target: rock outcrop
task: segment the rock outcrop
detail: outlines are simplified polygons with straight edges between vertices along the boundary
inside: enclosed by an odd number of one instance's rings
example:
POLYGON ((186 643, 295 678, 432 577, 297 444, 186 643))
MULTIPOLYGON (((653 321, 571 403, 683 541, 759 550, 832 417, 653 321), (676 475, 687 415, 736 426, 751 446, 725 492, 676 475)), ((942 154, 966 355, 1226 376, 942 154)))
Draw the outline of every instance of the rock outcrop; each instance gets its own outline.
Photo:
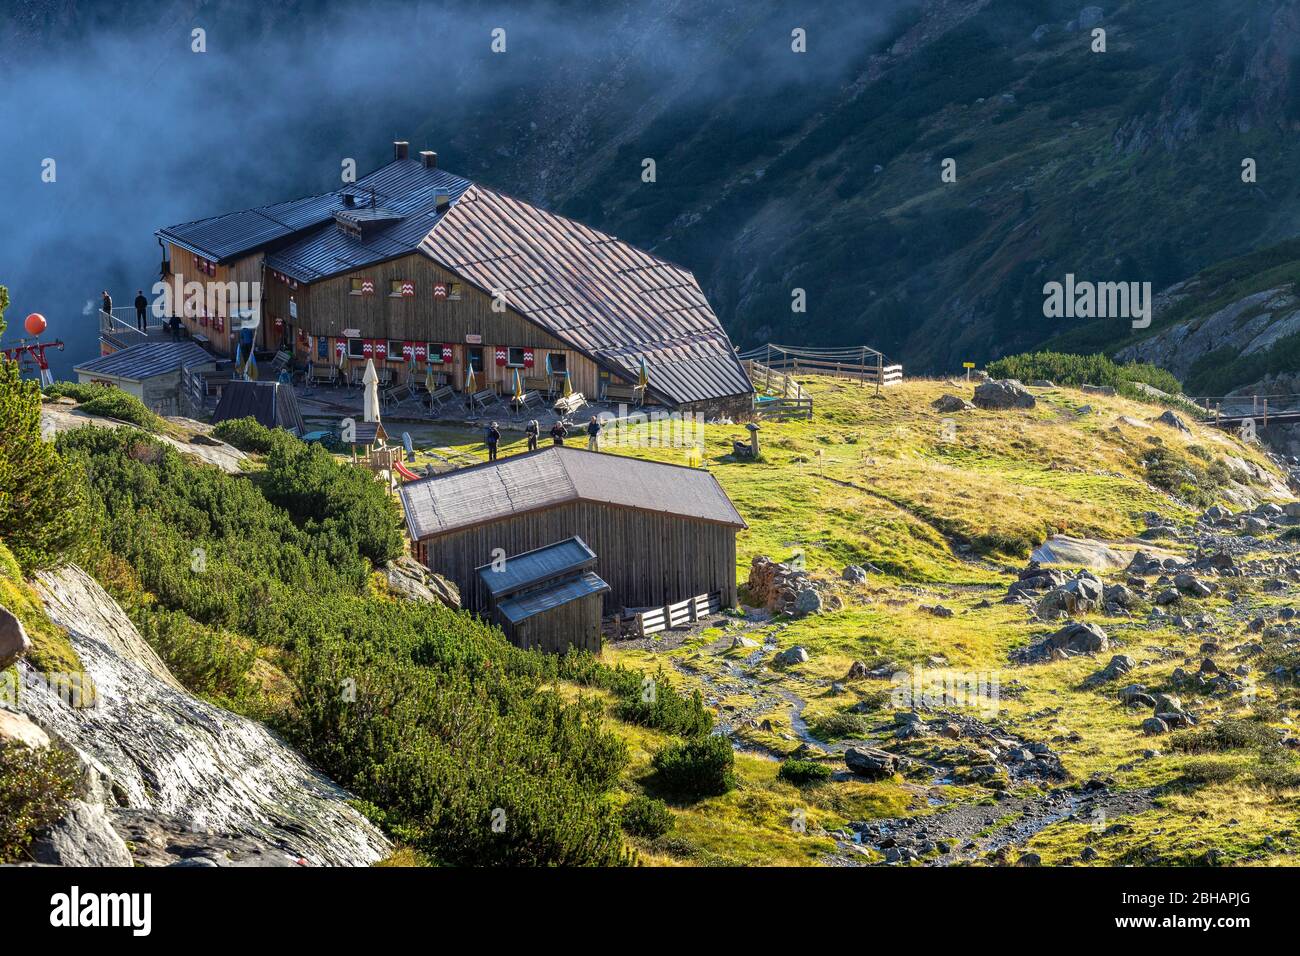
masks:
POLYGON ((1037 400, 1018 380, 1010 379, 986 382, 977 386, 974 393, 973 402, 976 407, 988 410, 1003 410, 1017 408, 1034 408, 1037 400))
MULTIPOLYGON (((271 861, 316 865, 367 865, 385 856, 390 846, 382 834, 348 803, 349 793, 316 771, 294 750, 264 726, 192 697, 181 688, 110 596, 82 570, 67 568, 40 576, 36 583, 53 623, 64 629, 96 691, 90 706, 76 707, 60 689, 21 660, 18 709, 54 740, 78 754, 89 782, 65 819, 39 840, 32 853, 51 862, 106 865, 127 864, 102 824, 107 819, 117 827, 133 813, 148 812, 154 828, 196 852, 219 837, 256 850, 271 861)), ((164 862, 167 854, 154 853, 142 863, 164 862)))

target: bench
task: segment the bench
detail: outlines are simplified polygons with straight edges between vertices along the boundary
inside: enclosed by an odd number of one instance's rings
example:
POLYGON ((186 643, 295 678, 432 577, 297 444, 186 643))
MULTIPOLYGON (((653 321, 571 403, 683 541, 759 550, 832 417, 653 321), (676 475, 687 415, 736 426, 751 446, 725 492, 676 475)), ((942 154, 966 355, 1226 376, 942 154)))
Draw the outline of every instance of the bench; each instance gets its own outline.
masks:
POLYGON ((317 385, 326 384, 333 385, 337 383, 338 379, 338 368, 332 365, 323 365, 321 366, 313 365, 309 376, 305 375, 306 383, 310 385, 317 385))
POLYGON ((519 400, 512 399, 512 403, 519 413, 542 408, 544 403, 540 393, 536 391, 527 391, 519 400))
POLYGON ((443 405, 452 400, 456 394, 453 388, 449 385, 444 385, 427 394, 428 403, 430 410, 441 409, 443 405))
POLYGON ((471 407, 484 411, 502 402, 500 397, 493 389, 488 388, 474 393, 471 397, 471 407))
POLYGON ((547 394, 549 396, 554 396, 554 383, 552 379, 548 377, 524 377, 524 388, 529 391, 534 391, 547 394))
POLYGON ((585 398, 581 392, 576 392, 571 395, 556 400, 553 406, 555 410, 563 415, 569 415, 584 407, 588 404, 585 398))
POLYGON ((605 386, 605 398, 610 401, 635 402, 640 399, 640 391, 636 386, 612 383, 605 386))
POLYGON ((277 352, 272 361, 272 370, 278 373, 281 370, 285 369, 289 364, 291 360, 291 351, 284 349, 277 352))
POLYGON ((384 390, 381 395, 381 406, 387 408, 394 407, 408 400, 414 396, 415 390, 411 384, 407 383, 384 390))

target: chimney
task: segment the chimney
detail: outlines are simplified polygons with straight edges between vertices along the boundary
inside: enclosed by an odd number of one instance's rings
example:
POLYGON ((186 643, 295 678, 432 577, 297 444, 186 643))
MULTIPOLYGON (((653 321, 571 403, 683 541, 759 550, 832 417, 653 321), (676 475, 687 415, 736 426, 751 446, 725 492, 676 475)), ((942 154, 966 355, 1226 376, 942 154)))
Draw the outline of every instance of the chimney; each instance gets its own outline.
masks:
POLYGON ((345 193, 343 196, 343 203, 346 208, 353 208, 355 205, 355 196, 350 193, 345 193))
POLYGON ((422 150, 419 154, 425 168, 430 169, 436 168, 437 164, 437 152, 429 150, 422 150))
POLYGON ((408 158, 409 152, 409 141, 393 141, 395 160, 404 160, 408 158))
POLYGON ((449 207, 451 200, 450 195, 445 193, 439 193, 435 195, 435 205, 436 211, 444 211, 449 207))

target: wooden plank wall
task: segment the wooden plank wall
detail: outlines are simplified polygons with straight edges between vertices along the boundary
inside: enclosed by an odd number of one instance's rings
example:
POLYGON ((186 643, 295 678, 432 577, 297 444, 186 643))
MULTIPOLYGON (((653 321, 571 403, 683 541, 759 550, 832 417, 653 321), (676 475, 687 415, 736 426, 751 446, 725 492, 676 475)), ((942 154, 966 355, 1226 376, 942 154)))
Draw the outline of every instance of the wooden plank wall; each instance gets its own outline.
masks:
POLYGON ((426 539, 421 543, 427 566, 455 582, 461 590, 463 606, 482 611, 488 599, 473 569, 490 563, 497 547, 510 557, 577 534, 597 553, 596 572, 612 587, 603 600, 607 614, 620 607, 641 607, 671 604, 701 594, 721 592, 723 607, 736 606, 736 527, 596 503, 576 502, 426 539))
POLYGON ((600 594, 592 594, 540 613, 513 627, 502 615, 494 615, 505 635, 513 644, 524 649, 534 649, 549 653, 563 653, 574 647, 596 653, 600 653, 601 643, 602 601, 600 594))
MULTIPOLYGON (((482 339, 472 347, 483 347, 486 384, 513 384, 513 369, 495 365, 494 346, 532 347, 535 352, 533 369, 523 371, 529 377, 544 377, 547 352, 565 353, 574 389, 592 397, 597 391, 597 369, 594 363, 510 309, 503 313, 491 310, 492 298, 418 252, 322 281, 309 288, 300 285, 296 291, 270 277, 266 285, 268 317, 286 317, 291 293, 298 303, 299 326, 311 336, 329 336, 331 351, 344 329, 358 329, 361 338, 446 343, 455 345, 453 366, 444 369, 457 389, 465 382, 467 337, 474 334, 482 339), (436 283, 459 282, 461 299, 434 299, 433 290, 436 283), (391 281, 414 281, 414 297, 393 297, 388 294, 391 281), (352 278, 372 280, 376 289, 374 295, 355 295, 350 292, 352 278)), ((299 360, 303 360, 313 343, 298 346, 299 360)))

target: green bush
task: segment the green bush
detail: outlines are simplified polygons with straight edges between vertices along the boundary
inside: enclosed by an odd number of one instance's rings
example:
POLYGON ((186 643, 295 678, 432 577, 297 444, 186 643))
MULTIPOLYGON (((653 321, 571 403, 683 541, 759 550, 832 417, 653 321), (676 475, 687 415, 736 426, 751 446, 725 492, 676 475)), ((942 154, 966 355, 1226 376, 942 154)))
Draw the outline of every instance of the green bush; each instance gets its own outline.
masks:
POLYGON ((990 362, 987 367, 988 374, 995 379, 1013 378, 1025 382, 1045 378, 1058 385, 1077 386, 1086 384, 1115 387, 1130 397, 1146 399, 1146 394, 1132 388, 1133 383, 1142 383, 1173 395, 1181 394, 1182 386, 1171 373, 1154 365, 1139 363, 1118 364, 1104 354, 1081 354, 1041 351, 1010 356, 990 362))
POLYGON ((802 785, 822 782, 829 779, 831 775, 831 768, 821 763, 809 760, 793 759, 787 759, 781 765, 778 771, 778 778, 796 785, 802 785))
POLYGON ((180 612, 150 609, 140 611, 132 617, 140 632, 178 680, 193 692, 219 701, 235 699, 244 689, 246 679, 257 657, 255 648, 241 644, 234 636, 199 624, 180 612))
POLYGON ((88 414, 111 418, 129 423, 148 431, 156 433, 164 430, 165 424, 161 417, 151 411, 137 398, 114 386, 99 384, 85 384, 66 382, 56 384, 46 389, 46 394, 52 397, 71 397, 79 403, 79 410, 88 414))
POLYGON ((663 801, 638 794, 623 806, 620 812, 620 822, 623 829, 629 834, 646 839, 656 839, 669 833, 675 824, 675 820, 671 812, 663 801))
POLYGON ((212 435, 244 452, 258 454, 268 454, 277 442, 293 437, 281 430, 268 428, 251 417, 223 421, 213 428, 212 435))
POLYGON ((1252 748, 1264 748, 1276 744, 1278 735, 1265 724, 1255 721, 1229 718, 1209 727, 1183 731, 1171 737, 1171 748, 1188 753, 1222 752, 1252 748))
POLYGON ((870 722, 866 715, 846 712, 837 712, 826 715, 815 722, 810 729, 813 735, 823 742, 849 738, 863 738, 869 731, 870 722))
POLYGON ((35 382, 21 380, 17 364, 0 358, 0 535, 25 569, 47 565, 79 550, 86 534, 88 518, 84 480, 78 469, 64 460, 53 444, 40 438, 40 389, 35 382))
POLYGON ((0 745, 0 865, 20 860, 36 831, 59 820, 64 814, 68 801, 74 796, 78 777, 78 762, 69 752, 56 748, 32 749, 17 743, 0 745))
POLYGON ((719 734, 668 746, 658 752, 653 759, 656 787, 679 799, 692 800, 723 794, 734 788, 734 752, 728 740, 719 734))

